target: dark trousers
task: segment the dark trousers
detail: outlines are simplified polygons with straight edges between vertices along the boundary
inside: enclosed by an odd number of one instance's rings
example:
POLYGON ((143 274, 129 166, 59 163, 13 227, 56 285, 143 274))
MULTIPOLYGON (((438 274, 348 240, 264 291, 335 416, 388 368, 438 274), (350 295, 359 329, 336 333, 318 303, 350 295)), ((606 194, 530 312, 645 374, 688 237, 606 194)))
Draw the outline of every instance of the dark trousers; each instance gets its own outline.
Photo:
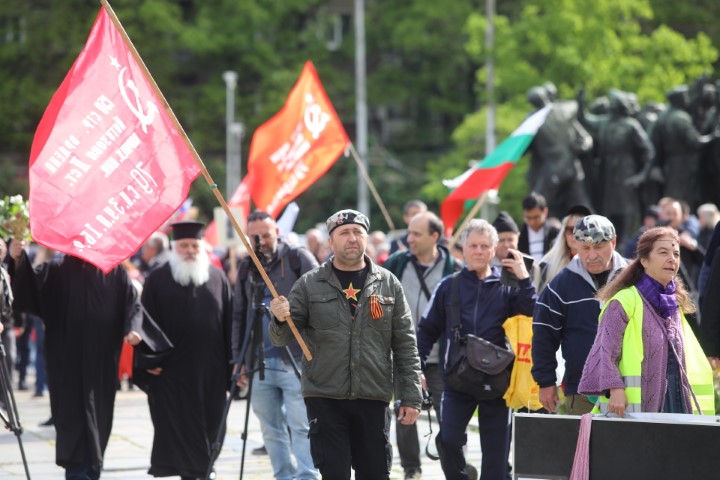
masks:
POLYGON ((25 384, 28 366, 30 365, 31 349, 31 339, 33 331, 35 332, 35 344, 36 348, 35 363, 36 378, 35 393, 38 396, 42 395, 45 387, 45 369, 44 346, 44 326, 41 318, 33 315, 28 314, 25 318, 25 327, 21 336, 16 339, 17 351, 17 359, 16 361, 20 384, 25 384))
MULTIPOLYGON (((418 432, 417 422, 411 425, 406 425, 399 423, 396 418, 396 441, 401 465, 405 472, 416 470, 421 472, 421 447, 418 432)), ((431 394, 436 417, 440 420, 440 408, 443 385, 442 375, 438 364, 427 364, 423 373, 425 375, 429 393, 431 394)), ((399 393, 399 387, 396 383, 395 390, 395 398, 400 400, 399 393)))
POLYGON ((389 434, 392 416, 387 402, 360 399, 354 400, 341 400, 316 397, 306 397, 305 401, 310 428, 309 433, 313 461, 324 479, 335 480, 349 480, 351 476, 351 466, 355 471, 355 480, 388 480, 392 461, 392 447, 389 441, 389 434))
POLYGON ((510 424, 509 410, 502 397, 490 400, 479 400, 471 396, 446 388, 443 393, 441 426, 437 441, 441 459, 441 465, 447 480, 464 480, 468 478, 463 447, 467 442, 466 429, 477 406, 482 458, 480 480, 503 480, 510 479, 510 470, 508 461, 511 429, 510 424))

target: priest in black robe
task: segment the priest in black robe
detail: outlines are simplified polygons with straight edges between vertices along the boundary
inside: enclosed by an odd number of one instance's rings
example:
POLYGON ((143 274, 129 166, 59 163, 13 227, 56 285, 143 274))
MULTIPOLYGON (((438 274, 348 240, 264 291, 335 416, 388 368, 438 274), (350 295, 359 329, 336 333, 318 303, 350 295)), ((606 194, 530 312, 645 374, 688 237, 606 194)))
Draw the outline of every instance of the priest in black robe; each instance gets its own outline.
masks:
POLYGON ((9 269, 17 309, 37 314, 44 319, 46 330, 46 354, 52 416, 56 433, 56 463, 65 469, 67 479, 95 480, 100 477, 104 454, 111 432, 117 381, 118 363, 123 337, 130 336, 131 326, 140 324, 140 308, 136 291, 123 267, 118 267, 106 274, 94 266, 80 259, 67 255, 59 259, 43 263, 33 269, 20 241, 12 241, 10 247, 9 269))
POLYGON ((153 271, 146 280, 141 297, 147 314, 163 332, 173 347, 159 359, 155 359, 157 366, 138 373, 146 389, 151 416, 155 430, 149 473, 157 477, 176 476, 183 478, 204 478, 210 460, 212 443, 216 440, 223 418, 224 406, 231 375, 231 287, 223 271, 211 265, 202 238, 202 224, 197 222, 181 222, 173 224, 173 246, 168 263, 153 271))

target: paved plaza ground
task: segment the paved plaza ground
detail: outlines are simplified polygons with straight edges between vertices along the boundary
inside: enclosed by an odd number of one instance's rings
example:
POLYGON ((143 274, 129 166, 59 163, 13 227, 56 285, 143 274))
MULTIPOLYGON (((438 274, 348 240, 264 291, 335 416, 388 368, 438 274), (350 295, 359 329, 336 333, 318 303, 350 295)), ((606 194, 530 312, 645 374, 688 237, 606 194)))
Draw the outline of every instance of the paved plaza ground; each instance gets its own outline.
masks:
MULTIPOLYGON (((124 390, 117 393, 113 429, 105 457, 105 467, 101 479, 133 479, 152 478, 147 475, 153 436, 153 429, 144 392, 135 389, 131 391, 124 390)), ((51 427, 38 426, 50 417, 49 397, 34 398, 31 391, 14 391, 24 433, 21 437, 29 466, 31 478, 37 480, 62 479, 65 472, 54 463, 55 430, 51 427)), ((230 410, 228 428, 223 448, 216 464, 217 479, 239 479, 242 447, 241 437, 246 409, 246 401, 234 401, 230 410)), ((272 472, 268 456, 251 455, 251 450, 263 444, 258 421, 251 412, 248 433, 248 440, 245 462, 244 479, 272 479, 272 472)), ((4 429, 0 434, 0 479, 6 480, 26 478, 16 436, 4 429)), ((468 433, 468 460, 476 466, 480 464, 480 450, 478 433, 474 430, 468 433)), ((444 479, 439 464, 423 456, 423 479, 444 479)), ((395 450, 391 479, 403 479, 403 472, 395 450)), ((428 432, 427 416, 424 412, 418 428, 423 436, 428 432)), ((437 424, 433 420, 433 431, 437 434, 437 424)), ((427 440, 422 438, 422 448, 427 440)), ((394 427, 392 439, 394 443, 394 427)))

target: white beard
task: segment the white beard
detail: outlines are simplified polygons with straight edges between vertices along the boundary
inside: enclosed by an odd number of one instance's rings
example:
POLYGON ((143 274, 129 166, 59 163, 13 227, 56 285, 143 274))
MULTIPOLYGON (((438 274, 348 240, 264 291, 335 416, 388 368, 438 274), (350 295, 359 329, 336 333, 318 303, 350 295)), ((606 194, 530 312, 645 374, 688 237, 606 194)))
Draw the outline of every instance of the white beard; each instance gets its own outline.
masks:
POLYGON ((210 262, 206 251, 202 247, 194 261, 188 261, 179 256, 175 250, 170 252, 169 263, 174 280, 183 286, 187 286, 192 283, 196 286, 200 286, 204 284, 209 280, 210 262))

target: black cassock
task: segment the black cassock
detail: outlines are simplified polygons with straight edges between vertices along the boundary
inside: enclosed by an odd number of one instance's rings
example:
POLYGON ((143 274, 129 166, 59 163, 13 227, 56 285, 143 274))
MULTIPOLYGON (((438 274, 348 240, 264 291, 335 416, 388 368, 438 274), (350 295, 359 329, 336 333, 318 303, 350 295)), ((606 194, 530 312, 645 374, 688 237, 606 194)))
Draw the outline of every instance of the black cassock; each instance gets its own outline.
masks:
POLYGON ((20 267, 10 264, 13 275, 13 289, 17 308, 39 314, 43 318, 46 329, 46 355, 51 408, 56 434, 56 463, 65 468, 90 465, 99 472, 112 427, 114 403, 118 378, 118 364, 123 336, 129 331, 131 323, 139 322, 140 310, 136 292, 125 270, 120 266, 105 274, 91 264, 71 256, 65 256, 57 261, 42 264, 33 272, 25 255, 20 267))
POLYGON ((142 302, 147 312, 174 346, 159 362, 162 372, 159 376, 144 375, 145 388, 155 432, 149 474, 157 476, 169 476, 204 477, 209 463, 212 444, 215 440, 221 423, 231 372, 231 287, 224 273, 215 267, 210 267, 210 277, 208 282, 198 287, 194 285, 182 286, 173 279, 170 266, 166 264, 149 275, 143 289, 142 302))

